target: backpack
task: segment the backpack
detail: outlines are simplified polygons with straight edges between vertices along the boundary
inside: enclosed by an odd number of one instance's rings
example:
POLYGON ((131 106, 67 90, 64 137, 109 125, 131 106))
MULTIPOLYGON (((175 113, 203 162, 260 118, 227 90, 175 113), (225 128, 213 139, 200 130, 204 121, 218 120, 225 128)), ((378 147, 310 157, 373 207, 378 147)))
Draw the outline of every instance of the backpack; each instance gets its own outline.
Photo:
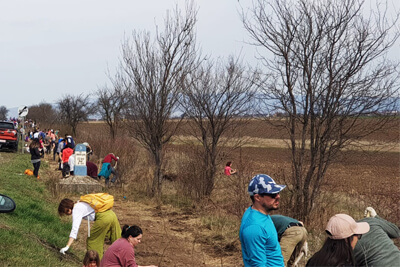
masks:
POLYGON ((114 204, 114 197, 111 195, 107 193, 95 193, 93 194, 88 194, 80 197, 80 201, 88 203, 95 211, 96 213, 99 212, 103 212, 108 210, 112 208, 114 204))

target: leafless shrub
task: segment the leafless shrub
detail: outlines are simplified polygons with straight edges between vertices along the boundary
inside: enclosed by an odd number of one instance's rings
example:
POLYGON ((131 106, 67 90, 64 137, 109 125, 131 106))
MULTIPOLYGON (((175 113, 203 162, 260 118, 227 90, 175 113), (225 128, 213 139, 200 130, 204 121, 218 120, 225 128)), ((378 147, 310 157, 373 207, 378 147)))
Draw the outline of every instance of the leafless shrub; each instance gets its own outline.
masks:
POLYGON ((0 107, 0 120, 6 120, 7 118, 8 112, 10 111, 6 108, 7 107, 3 105, 1 106, 0 107))
POLYGON ((43 102, 36 105, 30 106, 28 116, 27 114, 26 119, 31 119, 37 123, 39 123, 40 127, 45 128, 53 127, 53 125, 56 121, 58 117, 58 114, 51 104, 43 102))
POLYGON ((188 3, 184 15, 177 9, 166 17, 164 31, 156 31, 155 41, 148 32, 133 32, 132 40, 126 39, 122 46, 122 55, 121 66, 123 72, 120 77, 129 94, 128 101, 128 106, 125 111, 127 126, 132 136, 145 147, 151 156, 154 169, 152 192, 160 197, 162 186, 162 166, 164 158, 163 148, 170 140, 176 129, 168 122, 176 111, 177 102, 182 88, 184 78, 195 69, 198 64, 198 58, 195 35, 195 28, 197 11, 193 3, 188 3))
POLYGON ((93 106, 90 102, 89 96, 81 94, 77 96, 70 95, 66 95, 60 98, 57 103, 59 110, 59 119, 63 122, 70 127, 71 133, 75 137, 77 132, 77 127, 80 122, 87 121, 89 117, 89 115, 93 114, 93 106))
POLYGON ((251 170, 247 167, 250 165, 249 162, 238 162, 237 167, 240 171, 233 175, 229 176, 225 175, 223 171, 224 166, 221 166, 221 172, 217 175, 216 184, 212 197, 219 205, 240 219, 247 208, 251 205, 251 201, 247 190, 249 182, 253 175, 251 170), (227 200, 226 196, 230 196, 227 200))
POLYGON ((299 219, 306 221, 319 194, 328 169, 337 158, 341 150, 358 140, 383 129, 386 124, 392 120, 397 120, 399 85, 398 81, 400 77, 398 72, 399 62, 393 61, 387 55, 400 35, 398 24, 400 17, 398 10, 392 18, 387 14, 388 4, 377 3, 377 9, 372 9, 365 17, 364 1, 344 0, 336 1, 277 0, 273 1, 255 1, 252 9, 242 15, 244 26, 260 50, 258 57, 265 67, 265 78, 261 85, 262 95, 263 116, 266 112, 286 114, 282 119, 266 118, 269 123, 286 130, 289 140, 287 144, 292 154, 291 183, 294 187, 294 201, 291 205, 299 219), (376 120, 368 120, 367 116, 374 116, 376 120))
POLYGON ((202 194, 199 194, 204 186, 204 180, 201 179, 202 170, 202 166, 198 163, 201 159, 197 151, 197 147, 194 146, 192 150, 193 151, 189 151, 185 154, 183 153, 179 155, 179 167, 177 181, 177 193, 193 198, 195 200, 199 200, 202 194))
POLYGON ((244 126, 249 119, 248 115, 252 107, 252 102, 255 92, 255 83, 257 76, 249 69, 243 66, 239 59, 232 56, 226 62, 209 60, 198 67, 191 75, 186 78, 186 85, 179 100, 180 105, 188 119, 189 132, 201 145, 197 150, 199 155, 197 164, 201 165, 201 172, 198 174, 202 184, 199 193, 207 197, 211 195, 214 185, 218 161, 222 146, 227 145, 238 147, 243 143, 240 134, 239 126, 244 126))
POLYGON ((122 112, 124 108, 126 108, 128 97, 126 90, 122 84, 123 80, 120 76, 120 72, 118 72, 113 79, 110 74, 109 76, 112 83, 112 87, 107 87, 99 88, 96 93, 98 95, 97 104, 98 108, 99 106, 98 112, 109 127, 110 134, 112 139, 115 139, 119 128, 119 126, 122 122, 123 116, 122 112))
POLYGON ((61 175, 53 170, 46 170, 46 177, 47 179, 45 181, 46 186, 49 190, 52 196, 54 197, 58 196, 59 192, 57 190, 57 185, 61 177, 61 175))

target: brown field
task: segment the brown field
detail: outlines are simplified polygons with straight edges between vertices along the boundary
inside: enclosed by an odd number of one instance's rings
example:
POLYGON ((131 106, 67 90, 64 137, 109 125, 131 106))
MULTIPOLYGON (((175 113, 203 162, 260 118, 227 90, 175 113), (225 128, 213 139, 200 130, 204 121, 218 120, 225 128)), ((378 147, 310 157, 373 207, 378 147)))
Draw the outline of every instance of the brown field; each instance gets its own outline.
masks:
MULTIPOLYGON (((247 181, 256 173, 268 173, 279 183, 284 183, 290 171, 290 155, 283 141, 285 134, 270 128, 267 124, 254 120, 240 133, 246 141, 243 147, 237 149, 225 148, 219 157, 221 173, 217 175, 215 188, 211 198, 200 201, 194 201, 182 194, 176 181, 165 181, 162 204, 146 196, 151 179, 151 166, 145 151, 129 138, 120 138, 111 144, 107 144, 108 130, 101 122, 79 125, 77 141, 82 142, 87 141, 92 145, 95 152, 94 161, 98 162, 106 153, 113 152, 121 157, 121 166, 118 167, 122 174, 121 181, 124 183, 107 189, 117 197, 114 210, 117 214, 121 224, 137 224, 144 230, 143 241, 136 249, 138 263, 142 265, 153 264, 160 266, 242 266, 238 228, 240 224, 240 212, 251 203, 246 194, 247 181), (229 179, 221 174, 224 164, 231 159, 240 174, 229 179)), ((364 139, 362 144, 367 146, 356 147, 342 152, 330 168, 325 179, 321 199, 319 199, 306 227, 310 233, 309 240, 311 254, 317 250, 324 239, 323 228, 329 217, 336 213, 342 212, 347 213, 358 219, 362 217, 365 207, 373 206, 381 216, 400 225, 400 157, 399 120, 393 127, 364 139)), ((164 169, 166 173, 179 175, 180 171, 186 167, 185 162, 189 160, 185 153, 194 149, 187 141, 192 139, 186 135, 184 129, 180 129, 172 144, 166 147, 166 163, 164 169)), ((283 193, 280 213, 291 216, 291 208, 285 204, 283 193)), ((49 160, 51 164, 48 176, 61 176, 54 168, 53 161, 49 160)), ((77 244, 83 248, 85 243, 85 234, 82 230, 77 244)), ((301 264, 306 264, 304 259, 301 264)))

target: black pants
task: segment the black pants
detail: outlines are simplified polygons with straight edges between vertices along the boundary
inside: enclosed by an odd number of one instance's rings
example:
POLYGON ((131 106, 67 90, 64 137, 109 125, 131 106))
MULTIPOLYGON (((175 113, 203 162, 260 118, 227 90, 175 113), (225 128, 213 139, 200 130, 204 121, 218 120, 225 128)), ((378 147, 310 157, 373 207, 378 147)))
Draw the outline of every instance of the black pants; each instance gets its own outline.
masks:
POLYGON ((40 163, 42 162, 38 161, 40 162, 33 163, 33 167, 34 167, 33 173, 35 177, 38 177, 39 167, 40 169, 40 163))
POLYGON ((67 163, 63 163, 63 167, 62 172, 63 177, 66 177, 64 176, 69 175, 70 171, 70 168, 68 163, 66 162, 67 163))

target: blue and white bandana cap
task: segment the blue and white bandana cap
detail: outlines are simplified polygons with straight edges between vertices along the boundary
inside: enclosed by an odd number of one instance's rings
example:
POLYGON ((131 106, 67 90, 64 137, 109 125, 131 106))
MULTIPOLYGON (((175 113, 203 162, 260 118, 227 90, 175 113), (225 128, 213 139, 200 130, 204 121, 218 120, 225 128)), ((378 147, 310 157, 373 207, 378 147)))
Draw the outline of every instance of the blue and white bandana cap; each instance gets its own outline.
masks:
POLYGON ((274 180, 269 176, 265 174, 257 174, 257 175, 253 177, 249 183, 248 190, 248 192, 250 196, 254 196, 256 194, 274 194, 278 193, 286 187, 286 185, 280 185, 276 184, 274 180))

